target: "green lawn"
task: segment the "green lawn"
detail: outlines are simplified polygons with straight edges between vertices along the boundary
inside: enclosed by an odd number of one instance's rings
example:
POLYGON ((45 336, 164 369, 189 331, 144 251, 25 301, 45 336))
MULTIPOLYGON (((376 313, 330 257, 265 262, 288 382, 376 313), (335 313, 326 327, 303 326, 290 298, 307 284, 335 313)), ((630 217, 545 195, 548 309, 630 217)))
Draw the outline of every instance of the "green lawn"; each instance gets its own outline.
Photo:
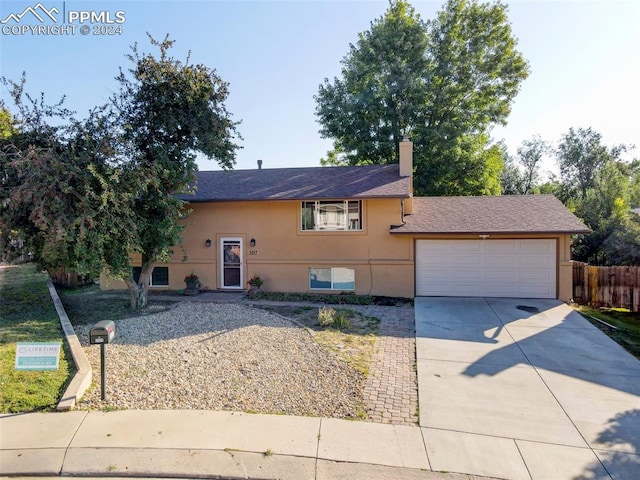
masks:
POLYGON ((13 413, 51 410, 55 408, 67 385, 75 373, 75 366, 65 341, 56 311, 46 285, 47 275, 37 271, 33 264, 0 267, 0 413, 13 413), (58 371, 26 371, 14 369, 16 342, 60 342, 63 346, 58 371))
POLYGON ((607 308, 598 309, 580 305, 575 307, 580 313, 585 314, 585 318, 613 339, 640 360, 640 313, 634 313, 624 309, 607 308), (589 317, 595 317, 617 328, 613 329, 589 317))

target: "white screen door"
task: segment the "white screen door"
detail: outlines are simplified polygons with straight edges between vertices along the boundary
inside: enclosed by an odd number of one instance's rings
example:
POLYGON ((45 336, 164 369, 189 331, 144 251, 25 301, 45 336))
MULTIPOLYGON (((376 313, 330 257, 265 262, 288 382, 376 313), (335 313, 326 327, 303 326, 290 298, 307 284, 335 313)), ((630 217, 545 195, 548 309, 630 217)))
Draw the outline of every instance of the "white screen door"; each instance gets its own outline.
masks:
POLYGON ((243 289, 242 249, 242 238, 221 238, 221 270, 222 288, 232 288, 243 289))

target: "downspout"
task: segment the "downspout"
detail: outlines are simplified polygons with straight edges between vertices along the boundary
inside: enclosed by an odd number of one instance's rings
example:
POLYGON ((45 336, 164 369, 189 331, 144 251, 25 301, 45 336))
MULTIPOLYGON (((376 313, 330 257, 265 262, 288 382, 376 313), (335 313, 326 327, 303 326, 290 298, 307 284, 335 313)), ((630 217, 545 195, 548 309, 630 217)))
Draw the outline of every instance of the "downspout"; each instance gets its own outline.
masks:
POLYGON ((406 223, 404 219, 405 217, 405 199, 402 199, 401 202, 401 221, 402 225, 405 225, 406 223))

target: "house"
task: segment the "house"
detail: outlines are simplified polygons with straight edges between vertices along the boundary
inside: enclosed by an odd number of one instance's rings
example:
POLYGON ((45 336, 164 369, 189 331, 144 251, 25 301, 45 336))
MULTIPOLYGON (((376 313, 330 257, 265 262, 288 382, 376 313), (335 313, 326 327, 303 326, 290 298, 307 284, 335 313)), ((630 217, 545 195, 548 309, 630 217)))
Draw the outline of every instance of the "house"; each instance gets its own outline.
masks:
POLYGON ((400 144, 400 164, 347 167, 288 168, 199 172, 197 193, 181 197, 190 203, 191 213, 186 221, 183 244, 175 249, 173 262, 156 266, 151 287, 177 289, 184 288, 184 277, 194 272, 204 287, 224 290, 243 290, 254 274, 264 279, 263 290, 286 292, 342 292, 401 297, 428 295, 525 297, 570 299, 572 295, 571 236, 590 231, 552 195, 476 197, 412 197, 412 143, 406 140, 400 144))

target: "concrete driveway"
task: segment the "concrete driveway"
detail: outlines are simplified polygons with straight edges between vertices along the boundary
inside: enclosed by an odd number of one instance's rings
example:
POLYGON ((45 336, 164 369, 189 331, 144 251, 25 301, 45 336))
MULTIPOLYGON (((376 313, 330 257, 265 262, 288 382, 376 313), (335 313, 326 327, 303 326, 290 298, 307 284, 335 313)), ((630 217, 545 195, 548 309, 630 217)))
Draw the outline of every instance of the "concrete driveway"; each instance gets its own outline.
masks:
POLYGON ((615 479, 640 479, 640 362, 566 305, 556 300, 421 297, 415 300, 416 342, 419 394, 420 421, 432 469, 512 479, 615 479))

